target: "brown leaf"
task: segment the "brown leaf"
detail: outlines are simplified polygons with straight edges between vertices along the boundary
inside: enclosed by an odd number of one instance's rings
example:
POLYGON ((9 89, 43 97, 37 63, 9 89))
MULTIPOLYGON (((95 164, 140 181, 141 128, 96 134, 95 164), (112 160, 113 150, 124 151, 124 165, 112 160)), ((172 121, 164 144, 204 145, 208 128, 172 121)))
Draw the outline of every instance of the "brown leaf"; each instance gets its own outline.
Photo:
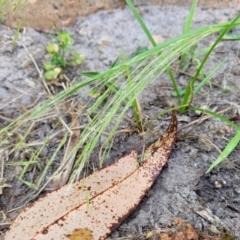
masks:
POLYGON ((172 120, 167 130, 160 139, 159 139, 146 150, 143 161, 138 168, 137 163, 137 155, 135 151, 120 160, 114 164, 96 172, 84 179, 78 181, 70 186, 65 186, 39 200, 20 214, 7 233, 4 239, 7 240, 26 240, 30 239, 35 240, 46 240, 55 239, 62 240, 66 239, 70 240, 77 239, 81 240, 90 239, 96 240, 105 239, 137 206, 148 190, 151 186, 166 162, 173 146, 177 131, 177 120, 175 111, 172 112, 172 120), (83 238, 86 234, 88 238, 83 238))
POLYGON ((189 240, 198 240, 198 236, 196 232, 190 224, 187 224, 187 227, 185 231, 186 239, 189 240))
POLYGON ((82 204, 86 204, 88 199, 90 199, 100 194, 107 189, 120 182, 135 170, 137 169, 138 165, 136 160, 137 158, 137 153, 133 150, 130 154, 120 159, 115 163, 111 165, 111 174, 109 174, 109 168, 104 168, 85 178, 70 185, 67 185, 53 192, 48 194, 43 198, 40 199, 22 212, 12 225, 5 238, 6 239, 30 239, 37 232, 41 232, 47 226, 58 220, 60 218, 73 209, 76 208, 82 204))
POLYGON ((154 237, 154 232, 153 231, 149 231, 146 235, 146 237, 144 238, 148 239, 152 237, 153 235, 154 237))
POLYGON ((161 240, 172 240, 170 236, 169 238, 169 235, 167 233, 163 233, 161 234, 160 234, 158 239, 161 240))
POLYGON ((166 229, 164 233, 160 233, 158 236, 159 240, 197 240, 199 239, 198 235, 194 229, 190 224, 185 224, 182 219, 176 219, 175 222, 176 225, 174 227, 174 225, 170 228, 166 229))

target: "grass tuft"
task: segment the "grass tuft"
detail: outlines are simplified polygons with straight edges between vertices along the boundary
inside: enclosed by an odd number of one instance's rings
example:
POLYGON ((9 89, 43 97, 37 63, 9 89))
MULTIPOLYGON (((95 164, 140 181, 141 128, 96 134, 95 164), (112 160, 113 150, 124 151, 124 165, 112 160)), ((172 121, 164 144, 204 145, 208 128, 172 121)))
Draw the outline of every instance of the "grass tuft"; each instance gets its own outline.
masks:
MULTIPOLYGON (((205 84, 209 82, 213 74, 220 68, 222 63, 219 63, 215 69, 194 88, 194 86, 203 67, 212 52, 223 37, 229 30, 237 26, 240 26, 239 15, 231 22, 212 25, 195 29, 191 29, 194 14, 196 7, 197 1, 194 2, 184 26, 184 33, 159 45, 156 44, 146 26, 137 12, 130 0, 126 0, 128 4, 139 23, 154 47, 120 63, 116 60, 110 69, 100 73, 96 72, 86 73, 90 78, 78 82, 56 95, 50 98, 34 108, 28 111, 4 128, 0 130, 0 148, 9 149, 13 155, 25 150, 25 144, 31 137, 31 130, 37 128, 38 124, 44 119, 51 122, 53 118, 58 119, 69 111, 63 107, 70 99, 77 102, 75 95, 79 90, 94 83, 94 88, 101 89, 106 86, 106 90, 96 98, 93 104, 85 106, 82 112, 90 119, 82 131, 79 141, 66 158, 70 158, 74 153, 79 152, 76 159, 70 179, 72 181, 77 178, 98 144, 103 133, 108 132, 104 145, 110 144, 113 137, 128 110, 133 107, 138 115, 136 117, 137 121, 141 122, 140 111, 137 105, 136 99, 143 91, 166 71, 169 73, 170 79, 177 94, 179 105, 174 107, 174 109, 180 109, 181 113, 192 110, 197 110, 192 108, 186 109, 190 104, 193 97, 205 84), (193 78, 189 82, 182 100, 177 82, 170 70, 171 64, 177 61, 192 48, 193 48, 202 40, 210 36, 220 32, 220 34, 203 59, 193 78), (15 145, 10 147, 8 142, 13 143, 13 139, 19 131, 24 132, 23 136, 16 140, 15 145)), ((21 176, 21 180, 26 182, 28 185, 39 189, 43 184, 46 177, 49 173, 52 166, 62 153, 61 149, 67 142, 71 133, 62 122, 58 121, 55 130, 61 132, 58 136, 60 140, 56 148, 48 157, 46 164, 43 168, 42 173, 34 183, 29 183, 24 178, 25 173, 29 165, 24 165, 23 172, 21 176)), ((37 156, 40 156, 47 143, 56 139, 49 135, 39 146, 38 150, 33 147, 28 147, 33 154, 29 159, 29 164, 36 164, 37 156)), ((232 125, 233 123, 221 116, 206 110, 199 109, 232 125)), ((238 138, 235 138, 231 146, 235 148, 238 138)), ((158 115, 171 111, 171 109, 166 109, 158 115)), ((61 165, 53 175, 61 171, 62 167, 61 165)), ((238 130, 240 130, 235 124, 233 126, 238 130)), ((26 163, 24 159, 21 160, 26 163)))

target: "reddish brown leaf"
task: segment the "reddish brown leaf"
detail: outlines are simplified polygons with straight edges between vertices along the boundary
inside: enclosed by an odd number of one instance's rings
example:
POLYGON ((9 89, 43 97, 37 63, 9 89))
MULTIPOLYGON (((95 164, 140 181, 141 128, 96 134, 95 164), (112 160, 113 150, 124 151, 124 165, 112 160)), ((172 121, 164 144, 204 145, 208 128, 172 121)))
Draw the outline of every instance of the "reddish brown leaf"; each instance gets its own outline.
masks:
POLYGON ((185 231, 185 235, 187 240, 198 240, 198 236, 196 232, 190 224, 187 224, 186 230, 185 231))
POLYGON ((160 139, 159 139, 146 150, 143 161, 138 168, 137 163, 137 155, 134 151, 129 155, 121 159, 116 163, 94 173, 86 178, 75 183, 70 186, 65 186, 54 192, 39 200, 21 214, 12 225, 9 232, 5 235, 5 240, 26 240, 30 239, 38 240, 59 239, 57 240, 72 239, 77 239, 81 240, 86 239, 91 239, 95 240, 104 239, 135 209, 145 194, 151 186, 166 162, 173 146, 177 131, 177 120, 175 111, 172 112, 172 120, 167 130, 160 139))

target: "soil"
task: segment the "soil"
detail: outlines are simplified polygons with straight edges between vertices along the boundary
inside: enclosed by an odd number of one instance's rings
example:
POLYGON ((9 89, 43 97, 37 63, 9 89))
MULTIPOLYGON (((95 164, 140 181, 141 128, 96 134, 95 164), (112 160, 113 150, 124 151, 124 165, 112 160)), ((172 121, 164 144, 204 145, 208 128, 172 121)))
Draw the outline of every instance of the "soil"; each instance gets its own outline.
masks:
MULTIPOLYGON (((202 122, 186 127, 180 131, 174 148, 167 164, 164 168, 151 189, 134 212, 112 234, 108 239, 139 239, 150 231, 160 232, 169 227, 174 226, 174 221, 179 218, 190 224, 198 231, 214 235, 226 232, 240 240, 240 167, 239 156, 240 146, 237 146, 231 155, 210 173, 206 175, 206 170, 219 154, 217 148, 223 149, 236 132, 217 118, 210 118, 202 122)), ((5 126, 16 116, 47 97, 35 67, 26 49, 30 52, 41 70, 42 65, 49 57, 45 49, 46 45, 51 41, 52 33, 41 32, 33 29, 23 29, 20 34, 15 46, 11 45, 16 30, 0 25, 1 42, 0 91, 1 127, 5 126)), ((68 74, 69 79, 78 79, 78 73, 82 71, 102 71, 108 69, 123 49, 129 58, 138 46, 150 46, 147 38, 130 11, 126 8, 109 11, 101 11, 95 14, 79 19, 73 27, 65 29, 72 34, 75 41, 73 49, 81 52, 86 58, 85 63, 81 67, 72 69, 68 74)), ((206 107, 217 112, 226 109, 224 116, 230 118, 240 114, 240 72, 239 68, 240 56, 240 41, 227 41, 221 43, 207 63, 204 70, 207 75, 220 61, 225 60, 225 62, 212 79, 212 86, 206 85, 195 97, 193 105, 197 107, 206 107)), ((181 34, 184 22, 189 10, 189 6, 140 6, 139 11, 150 31, 160 42, 181 34)), ((4 176, 6 183, 11 184, 13 188, 4 188, 0 200, 2 215, 1 225, 2 233, 6 232, 7 222, 13 220, 20 213, 22 208, 9 212, 9 210, 22 206, 26 197, 33 191, 15 177, 20 170, 16 167, 10 171, 7 167, 4 176)), ((169 123, 169 116, 165 116, 154 121, 143 139, 138 133, 127 133, 116 135, 114 141, 109 158, 105 160, 105 165, 110 164, 131 150, 136 149, 141 152, 144 139, 146 145, 157 139, 169 123)), ((144 115, 151 118, 169 106, 169 102, 177 100, 171 95, 173 90, 165 73, 142 93, 140 100, 144 115)), ((198 8, 194 18, 193 28, 231 20, 238 12, 234 9, 218 9, 198 8)), ((179 117, 179 128, 201 117, 197 112, 191 111, 179 117)), ((186 86, 189 76, 183 73, 176 75, 179 82, 182 87, 186 86)), ((209 46, 217 38, 217 34, 200 43, 198 49, 209 46)), ((80 92, 83 100, 88 98, 87 92, 80 92)), ((188 73, 193 74, 194 68, 189 68, 188 73)), ((234 33, 240 34, 240 30, 235 28, 234 33)), ((132 113, 128 112, 128 117, 132 119, 132 113)))

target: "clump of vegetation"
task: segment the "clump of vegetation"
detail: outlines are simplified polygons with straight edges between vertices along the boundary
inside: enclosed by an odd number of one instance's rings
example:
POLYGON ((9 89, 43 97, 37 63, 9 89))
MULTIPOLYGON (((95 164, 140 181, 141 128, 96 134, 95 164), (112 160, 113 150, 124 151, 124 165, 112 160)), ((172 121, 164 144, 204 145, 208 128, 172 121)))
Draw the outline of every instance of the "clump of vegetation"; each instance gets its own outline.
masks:
POLYGON ((48 53, 51 55, 51 59, 49 62, 45 62, 43 68, 44 66, 44 77, 48 80, 52 80, 58 77, 58 76, 63 70, 65 68, 68 66, 76 66, 82 64, 84 60, 84 56, 78 52, 75 52, 71 54, 69 58, 66 57, 66 52, 69 52, 74 43, 73 39, 69 33, 65 31, 61 31, 56 34, 53 39, 53 42, 49 44, 46 48, 48 53))
MULTIPOLYGON (((126 0, 135 17, 138 21, 153 47, 149 49, 142 47, 137 49, 130 59, 122 55, 123 61, 119 62, 119 58, 117 58, 109 69, 103 72, 86 72, 80 74, 90 77, 80 81, 66 89, 57 95, 31 110, 27 114, 20 117, 8 126, 1 130, 0 147, 5 146, 6 142, 15 136, 15 132, 27 124, 32 123, 31 127, 19 141, 11 152, 18 153, 22 150, 24 153, 24 143, 32 129, 39 122, 35 119, 42 119, 45 113, 50 113, 49 116, 53 117, 53 111, 56 111, 55 115, 59 117, 59 111, 58 106, 64 106, 69 97, 74 95, 78 90, 86 86, 90 86, 90 96, 97 98, 87 106, 87 116, 89 121, 81 132, 81 137, 74 147, 75 153, 81 149, 75 160, 74 165, 71 170, 71 176, 68 181, 72 181, 79 175, 87 161, 96 147, 103 133, 108 129, 110 124, 114 124, 104 143, 107 146, 111 141, 127 111, 132 108, 134 114, 135 122, 140 132, 145 130, 144 122, 142 118, 141 109, 137 101, 137 97, 142 93, 144 89, 152 83, 165 72, 167 72, 174 91, 173 95, 177 97, 178 103, 175 107, 166 109, 158 114, 156 118, 175 109, 179 109, 180 114, 184 114, 187 111, 199 111, 217 118, 234 127, 237 131, 236 135, 230 141, 219 157, 208 170, 209 172, 232 152, 240 141, 240 127, 221 115, 209 110, 191 107, 192 100, 198 92, 204 85, 209 84, 213 74, 222 66, 223 62, 220 62, 211 72, 206 75, 203 70, 205 64, 209 57, 220 42, 225 38, 229 39, 229 35, 225 35, 233 28, 240 26, 240 15, 236 16, 231 22, 212 25, 195 29, 191 28, 193 18, 197 3, 197 0, 194 1, 191 9, 184 25, 184 30, 182 35, 157 45, 150 32, 130 0, 126 0), (177 63, 182 71, 186 71, 192 64, 196 69, 185 86, 181 85, 172 72, 172 63, 177 63), (213 44, 203 51, 196 51, 196 46, 200 41, 213 34, 218 34, 217 38, 213 44), (203 52, 205 56, 199 56, 203 52)), ((47 49, 51 56, 51 61, 44 63, 45 77, 50 80, 57 78, 60 73, 68 66, 81 64, 84 57, 79 53, 68 53, 73 45, 74 41, 68 32, 58 32, 50 45, 48 45, 47 49)), ((72 133, 66 122, 60 119, 60 125, 65 129, 61 130, 66 134, 59 144, 58 148, 51 156, 43 171, 39 181, 35 183, 38 188, 42 185, 47 174, 57 155, 61 153, 62 146, 67 145, 68 137, 71 139, 72 133)), ((49 140, 46 138, 39 150, 39 154, 49 140)), ((36 154, 32 154, 30 164, 34 163, 36 154)), ((101 157, 102 162, 104 159, 104 155, 109 148, 106 147, 101 157)), ((63 169, 61 165, 56 173, 59 174, 63 169)), ((72 156, 74 151, 70 151, 68 158, 72 156)), ((22 175, 24 179, 26 170, 22 175)))

